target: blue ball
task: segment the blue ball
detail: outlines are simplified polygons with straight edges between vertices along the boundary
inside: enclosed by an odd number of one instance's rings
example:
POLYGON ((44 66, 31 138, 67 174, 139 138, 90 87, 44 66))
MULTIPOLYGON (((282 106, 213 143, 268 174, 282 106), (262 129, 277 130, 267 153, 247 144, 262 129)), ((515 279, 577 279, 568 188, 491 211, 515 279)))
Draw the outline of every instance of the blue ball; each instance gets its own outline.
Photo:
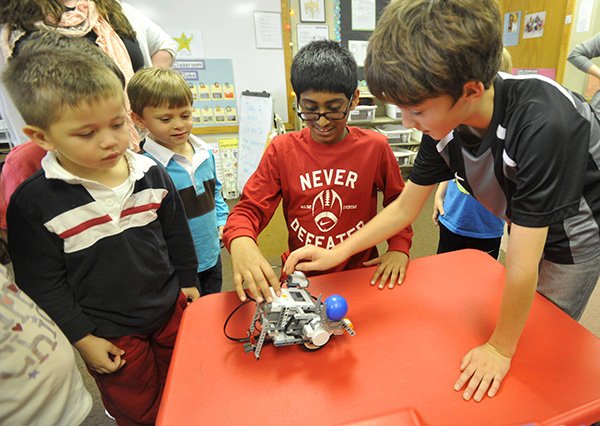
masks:
POLYGON ((334 294, 325 299, 326 311, 327 316, 330 320, 334 321, 338 321, 344 318, 348 310, 348 306, 347 302, 344 297, 334 294))

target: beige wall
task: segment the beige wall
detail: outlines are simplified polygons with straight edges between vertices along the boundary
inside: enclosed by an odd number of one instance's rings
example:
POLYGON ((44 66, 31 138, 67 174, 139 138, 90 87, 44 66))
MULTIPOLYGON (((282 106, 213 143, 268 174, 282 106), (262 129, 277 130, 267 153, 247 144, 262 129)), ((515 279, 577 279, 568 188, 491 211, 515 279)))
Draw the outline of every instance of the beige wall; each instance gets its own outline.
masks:
MULTIPOLYGON (((569 51, 578 44, 590 38, 597 33, 600 32, 600 0, 594 0, 594 5, 591 17, 591 21, 590 30, 586 32, 577 32, 577 24, 579 17, 580 8, 581 4, 581 0, 577 0, 573 22, 571 37, 569 45, 569 51)), ((593 78, 578 69, 574 66, 568 63, 565 72, 564 78, 562 84, 573 91, 584 94, 584 92, 589 78, 593 78)), ((595 58, 594 63, 600 66, 600 58, 595 58)))

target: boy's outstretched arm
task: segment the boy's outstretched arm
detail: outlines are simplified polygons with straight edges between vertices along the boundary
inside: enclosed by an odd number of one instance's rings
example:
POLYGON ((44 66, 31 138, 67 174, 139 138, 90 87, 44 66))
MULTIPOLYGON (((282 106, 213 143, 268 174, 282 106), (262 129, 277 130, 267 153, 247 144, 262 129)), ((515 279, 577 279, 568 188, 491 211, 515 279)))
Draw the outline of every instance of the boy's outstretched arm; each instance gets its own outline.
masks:
MULTIPOLYGON (((382 255, 363 263, 363 266, 370 266, 377 265, 370 282, 373 287, 378 283, 378 288, 383 289, 387 285, 390 290, 403 282, 408 264, 410 249, 412 245, 413 231, 411 226, 407 226, 387 239, 387 252, 382 255)), ((383 183, 382 193, 383 197, 382 204, 384 209, 401 195, 405 187, 405 183, 402 178, 394 153, 386 142, 385 158, 381 163, 380 168, 381 178, 383 183)))
POLYGON ((117 371, 127 362, 123 357, 124 351, 114 345, 108 340, 89 334, 74 343, 75 348, 78 350, 87 367, 97 373, 104 374, 109 374, 117 371))
POLYGON ((292 252, 284 265, 284 272, 289 274, 296 270, 305 271, 324 270, 333 268, 352 255, 375 245, 395 234, 414 222, 426 201, 434 186, 421 186, 408 181, 400 196, 380 212, 361 229, 340 244, 329 250, 308 245, 292 252))
POLYGON ((240 300, 245 301, 247 297, 243 288, 244 282, 252 296, 259 302, 265 299, 271 298, 269 283, 274 289, 276 294, 280 294, 280 288, 279 281, 268 262, 264 257, 256 242, 257 237, 269 223, 282 198, 282 190, 279 170, 283 167, 279 160, 280 156, 277 152, 277 144, 274 140, 266 149, 256 170, 245 184, 240 200, 231 211, 223 230, 223 242, 227 250, 231 253, 234 285, 240 300))
POLYGON ((272 299, 269 286, 272 286, 276 294, 280 295, 280 286, 279 281, 269 263, 263 255, 255 241, 251 237, 242 236, 232 240, 230 244, 230 251, 232 262, 233 278, 235 289, 241 301, 246 301, 246 295, 243 288, 244 282, 253 297, 259 303, 266 299, 270 303, 272 299))
POLYGON ((526 322, 536 290, 538 279, 538 267, 542 254, 547 235, 548 228, 528 228, 513 224, 511 229, 506 260, 506 274, 505 285, 498 319, 494 330, 488 341, 484 345, 474 348, 463 358, 460 368, 462 372, 454 387, 458 392, 466 384, 467 386, 463 393, 463 397, 466 401, 473 397, 475 401, 479 401, 487 394, 490 398, 496 394, 502 381, 508 372, 511 360, 526 322))

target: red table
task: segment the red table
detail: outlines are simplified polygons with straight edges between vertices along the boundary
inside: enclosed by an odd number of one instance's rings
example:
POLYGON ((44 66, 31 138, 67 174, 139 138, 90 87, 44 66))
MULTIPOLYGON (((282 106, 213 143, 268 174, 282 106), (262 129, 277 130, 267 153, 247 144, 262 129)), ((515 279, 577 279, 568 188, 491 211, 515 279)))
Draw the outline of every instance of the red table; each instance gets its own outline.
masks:
MULTIPOLYGON (((158 418, 158 425, 268 425, 272 424, 363 425, 458 425, 520 425, 524 424, 573 425, 600 420, 600 340, 541 296, 537 294, 509 374, 496 397, 478 403, 462 401, 461 393, 453 390, 462 356, 470 349, 486 340, 494 327, 503 287, 504 267, 484 253, 472 250, 462 251, 417 259, 411 262, 404 285, 399 288, 381 291, 369 285, 373 267, 311 278, 309 289, 313 295, 339 293, 347 299, 349 306, 348 316, 355 326, 356 336, 333 336, 321 350, 309 352, 297 345, 277 348, 266 342, 259 361, 250 353, 245 353, 241 344, 227 340, 223 333, 224 320, 239 303, 235 292, 209 295, 192 304, 184 314, 158 418)), ((227 327, 230 335, 243 336, 255 311, 252 303, 238 310, 227 327)))

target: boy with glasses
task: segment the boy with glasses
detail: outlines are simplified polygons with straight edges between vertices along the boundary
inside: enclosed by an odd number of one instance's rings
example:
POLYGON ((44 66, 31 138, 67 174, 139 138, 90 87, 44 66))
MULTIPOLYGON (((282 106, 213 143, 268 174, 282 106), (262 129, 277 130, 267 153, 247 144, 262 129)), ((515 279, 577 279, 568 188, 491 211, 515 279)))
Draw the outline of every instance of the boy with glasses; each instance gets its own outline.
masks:
MULTIPOLYGON (((343 241, 367 223, 377 212, 377 192, 382 190, 384 206, 396 199, 404 187, 397 162, 385 137, 373 131, 347 126, 348 112, 355 108, 359 100, 357 65, 351 54, 336 42, 321 40, 310 43, 298 52, 292 64, 291 81, 298 100, 298 116, 307 124, 305 129, 276 137, 266 150, 257 169, 245 185, 240 202, 232 210, 224 230, 224 243, 231 253, 235 288, 241 300, 245 300, 244 284, 256 300, 270 299, 269 284, 279 291, 278 279, 257 245, 257 236, 267 226, 279 203, 283 200, 283 211, 288 230, 288 248, 293 250, 308 244, 331 248, 343 241)), ((411 228, 406 228, 388 239, 388 251, 380 257, 375 246, 369 247, 327 272, 358 268, 363 266, 378 265, 371 282, 372 286, 378 282, 380 290, 387 285, 391 289, 404 278, 412 236, 411 228)))

